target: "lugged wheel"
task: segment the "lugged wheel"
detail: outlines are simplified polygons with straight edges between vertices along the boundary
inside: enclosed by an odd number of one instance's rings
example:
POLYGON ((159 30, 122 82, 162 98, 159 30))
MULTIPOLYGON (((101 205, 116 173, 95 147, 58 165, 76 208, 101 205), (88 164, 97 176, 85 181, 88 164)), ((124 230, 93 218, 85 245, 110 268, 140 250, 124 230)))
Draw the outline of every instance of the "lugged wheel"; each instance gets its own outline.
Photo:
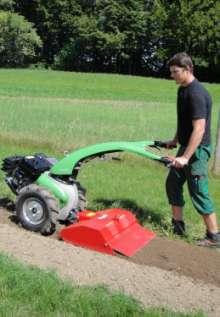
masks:
POLYGON ((78 192, 78 202, 77 206, 78 211, 86 210, 85 209, 87 204, 86 197, 86 189, 82 187, 80 183, 78 182, 76 182, 76 184, 78 192))
POLYGON ((17 197, 16 202, 16 215, 18 219, 22 226, 28 230, 39 232, 44 235, 52 234, 55 230, 56 225, 56 221, 59 211, 58 203, 56 199, 50 192, 43 188, 35 184, 31 184, 21 189, 17 197))

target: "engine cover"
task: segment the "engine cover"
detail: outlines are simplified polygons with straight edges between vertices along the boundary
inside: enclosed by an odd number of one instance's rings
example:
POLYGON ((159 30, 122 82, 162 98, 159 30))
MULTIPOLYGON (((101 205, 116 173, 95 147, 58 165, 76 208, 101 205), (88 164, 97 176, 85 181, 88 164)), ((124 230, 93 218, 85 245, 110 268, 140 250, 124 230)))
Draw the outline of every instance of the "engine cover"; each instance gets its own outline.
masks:
POLYGON ((43 172, 47 171, 57 162, 55 158, 50 158, 43 154, 36 154, 29 156, 14 156, 8 157, 3 160, 1 169, 5 172, 6 175, 5 180, 8 185, 13 192, 17 194, 21 188, 35 181, 43 172))
POLYGON ((48 170, 55 164, 56 160, 51 158, 49 158, 43 154, 37 154, 33 156, 25 156, 21 162, 20 163, 20 168, 27 172, 29 174, 33 176, 39 176, 44 172, 48 170))

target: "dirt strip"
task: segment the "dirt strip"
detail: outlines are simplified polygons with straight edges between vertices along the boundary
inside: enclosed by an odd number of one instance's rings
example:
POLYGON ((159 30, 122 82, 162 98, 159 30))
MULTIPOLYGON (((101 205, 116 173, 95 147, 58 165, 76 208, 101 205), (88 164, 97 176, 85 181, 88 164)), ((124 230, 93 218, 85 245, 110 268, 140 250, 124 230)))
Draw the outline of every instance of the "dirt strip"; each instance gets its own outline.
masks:
POLYGON ((172 240, 164 238, 156 237, 149 245, 141 250, 130 259, 132 262, 145 265, 155 266, 169 271, 173 271, 181 275, 184 275, 192 278, 195 280, 201 280, 206 283, 215 285, 220 287, 220 253, 220 249, 212 249, 200 247, 178 240, 172 240))
POLYGON ((209 284, 184 276, 172 271, 164 270, 160 268, 138 264, 116 257, 101 254, 91 251, 74 247, 61 241, 38 235, 15 226, 4 223, 0 223, 0 251, 13 256, 24 263, 33 265, 43 269, 55 270, 63 278, 73 281, 74 284, 81 285, 91 285, 104 284, 115 290, 121 291, 126 294, 131 295, 142 303, 146 307, 167 307, 179 311, 190 311, 200 309, 207 313, 209 317, 220 317, 220 288, 213 284, 209 284))

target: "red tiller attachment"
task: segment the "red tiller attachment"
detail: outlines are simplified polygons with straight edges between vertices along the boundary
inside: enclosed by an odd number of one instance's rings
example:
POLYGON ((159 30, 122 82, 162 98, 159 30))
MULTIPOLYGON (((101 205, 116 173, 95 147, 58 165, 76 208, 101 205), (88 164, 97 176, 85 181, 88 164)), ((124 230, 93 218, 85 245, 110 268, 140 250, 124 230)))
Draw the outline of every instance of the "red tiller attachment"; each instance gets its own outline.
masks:
POLYGON ((78 222, 63 229, 59 232, 60 238, 69 243, 101 252, 113 255, 116 252, 120 253, 127 256, 132 256, 139 250, 150 242, 155 236, 156 234, 144 228, 138 224, 135 216, 129 211, 121 209, 107 209, 109 210, 97 211, 99 212, 86 211, 80 212, 78 222))

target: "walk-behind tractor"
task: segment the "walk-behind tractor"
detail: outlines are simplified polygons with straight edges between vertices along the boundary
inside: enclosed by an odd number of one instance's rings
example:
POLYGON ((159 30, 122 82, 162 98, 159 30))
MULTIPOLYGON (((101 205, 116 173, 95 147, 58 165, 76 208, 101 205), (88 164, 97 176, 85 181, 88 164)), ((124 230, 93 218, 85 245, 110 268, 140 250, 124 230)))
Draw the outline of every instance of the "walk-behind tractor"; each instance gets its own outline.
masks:
POLYGON ((130 256, 153 238, 155 234, 143 228, 138 224, 134 215, 126 210, 118 209, 111 209, 97 212, 85 211, 86 205, 85 190, 77 180, 77 176, 82 164, 90 160, 98 157, 102 157, 110 153, 125 151, 135 153, 160 162, 166 165, 170 163, 170 161, 150 151, 150 147, 163 147, 164 143, 157 141, 140 141, 138 142, 112 142, 97 144, 80 149, 68 154, 60 161, 42 154, 37 154, 29 156, 12 156, 4 159, 2 165, 2 169, 5 173, 5 181, 16 196, 15 209, 15 215, 18 222, 25 228, 32 231, 40 232, 44 235, 48 235, 54 232, 58 222, 69 224, 61 230, 59 234, 62 239, 74 244, 95 249, 102 252, 111 253, 117 251, 123 254, 130 256))

